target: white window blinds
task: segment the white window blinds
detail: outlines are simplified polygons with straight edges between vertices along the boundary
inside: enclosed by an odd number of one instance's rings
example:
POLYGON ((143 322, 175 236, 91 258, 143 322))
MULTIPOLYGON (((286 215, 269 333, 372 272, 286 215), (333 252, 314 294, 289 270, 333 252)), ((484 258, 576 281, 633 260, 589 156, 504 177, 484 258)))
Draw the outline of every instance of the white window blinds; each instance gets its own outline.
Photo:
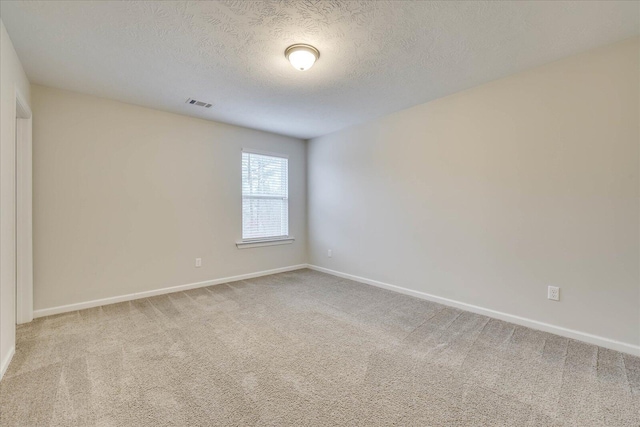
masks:
POLYGON ((271 238, 278 237, 284 237, 288 235, 288 158, 243 151, 242 156, 242 196, 243 204, 242 209, 243 221, 242 240, 271 238))

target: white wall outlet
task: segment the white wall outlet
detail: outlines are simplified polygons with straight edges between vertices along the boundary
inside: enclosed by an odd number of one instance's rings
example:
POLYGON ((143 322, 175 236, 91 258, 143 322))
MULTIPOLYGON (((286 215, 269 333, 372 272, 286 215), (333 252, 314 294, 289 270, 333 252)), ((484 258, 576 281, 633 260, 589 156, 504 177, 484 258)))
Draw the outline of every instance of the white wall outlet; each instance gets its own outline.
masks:
POLYGON ((195 267, 201 267, 202 265, 202 259, 200 258, 196 258, 195 261, 195 267))
POLYGON ((552 286, 548 286, 548 299, 550 300, 559 301, 560 297, 560 288, 558 287, 552 286))
POLYGON ((329 250, 328 248, 327 255, 330 259, 332 256, 332 250, 330 249, 329 250))

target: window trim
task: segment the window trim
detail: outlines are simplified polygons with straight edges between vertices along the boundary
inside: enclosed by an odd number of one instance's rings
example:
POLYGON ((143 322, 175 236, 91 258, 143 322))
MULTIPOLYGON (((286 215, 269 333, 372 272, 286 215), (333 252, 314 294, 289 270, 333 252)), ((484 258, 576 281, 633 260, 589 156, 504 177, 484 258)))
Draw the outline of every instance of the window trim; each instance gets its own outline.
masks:
POLYGON ((264 238, 248 239, 236 242, 237 249, 245 249, 258 247, 271 246, 290 244, 294 242, 295 238, 292 236, 281 236, 283 237, 264 238))
MULTIPOLYGON (((254 238, 242 239, 236 242, 236 247, 239 249, 245 249, 259 247, 281 245, 290 244, 295 241, 295 237, 288 235, 283 235, 281 236, 277 236, 258 238, 254 238)), ((242 148, 240 153, 254 154, 281 158, 289 160, 288 154, 276 153, 262 150, 246 148, 242 148)), ((278 196, 262 196, 266 199, 286 199, 278 196)), ((289 204, 290 198, 286 196, 287 204, 287 211, 289 208, 289 204)), ((241 194, 241 204, 246 197, 241 194)), ((291 221, 289 216, 287 221, 291 221)), ((243 231, 241 226, 241 236, 243 231)), ((289 228, 290 224, 289 222, 287 228, 289 228)), ((242 211, 241 213, 241 221, 242 219, 242 211)))
POLYGON ((254 149, 242 148, 242 152, 244 153, 262 155, 282 158, 289 159, 289 156, 285 154, 271 152, 267 151, 259 150, 254 149))

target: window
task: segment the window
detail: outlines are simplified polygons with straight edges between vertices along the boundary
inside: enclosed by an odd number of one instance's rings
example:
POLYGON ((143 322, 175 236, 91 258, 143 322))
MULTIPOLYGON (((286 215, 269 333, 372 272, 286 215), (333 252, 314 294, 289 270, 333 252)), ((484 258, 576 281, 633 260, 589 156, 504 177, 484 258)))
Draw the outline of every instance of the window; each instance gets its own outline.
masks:
POLYGON ((242 152, 242 237, 243 241, 267 239, 284 239, 288 237, 288 160, 285 156, 269 155, 246 151, 242 152))

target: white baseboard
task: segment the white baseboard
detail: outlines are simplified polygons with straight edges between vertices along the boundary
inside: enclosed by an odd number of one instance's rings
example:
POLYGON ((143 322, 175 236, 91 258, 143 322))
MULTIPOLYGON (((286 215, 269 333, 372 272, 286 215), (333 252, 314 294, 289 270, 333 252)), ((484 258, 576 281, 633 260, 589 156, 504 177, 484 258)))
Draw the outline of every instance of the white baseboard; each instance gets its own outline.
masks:
POLYGON ((122 302, 182 291, 242 280, 290 271, 307 268, 306 264, 296 265, 257 272, 211 280, 164 288, 118 296, 72 304, 36 310, 34 312, 34 318, 36 318, 101 306, 122 302))
MULTIPOLYGON (((214 285, 307 268, 344 278, 438 303, 494 318, 538 330, 581 341, 630 354, 640 357, 640 346, 622 342, 599 336, 558 326, 494 310, 401 287, 309 264, 302 264, 230 277, 205 281, 148 291, 84 302, 38 310, 34 310, 34 318, 41 317, 132 300, 214 285)), ((15 347, 1 365, 0 378, 2 377, 15 351, 15 347)))
POLYGON ((0 365, 0 379, 1 381, 5 373, 8 368, 11 361, 15 353, 15 346, 12 346, 9 352, 0 365))
POLYGON ((308 264, 308 268, 325 273, 393 291, 453 307, 505 321, 519 325, 569 338, 575 339, 606 348, 638 356, 640 356, 640 346, 622 342, 603 337, 558 326, 510 314, 489 309, 458 301, 440 297, 422 292, 409 289, 374 280, 332 270, 326 268, 308 264))

